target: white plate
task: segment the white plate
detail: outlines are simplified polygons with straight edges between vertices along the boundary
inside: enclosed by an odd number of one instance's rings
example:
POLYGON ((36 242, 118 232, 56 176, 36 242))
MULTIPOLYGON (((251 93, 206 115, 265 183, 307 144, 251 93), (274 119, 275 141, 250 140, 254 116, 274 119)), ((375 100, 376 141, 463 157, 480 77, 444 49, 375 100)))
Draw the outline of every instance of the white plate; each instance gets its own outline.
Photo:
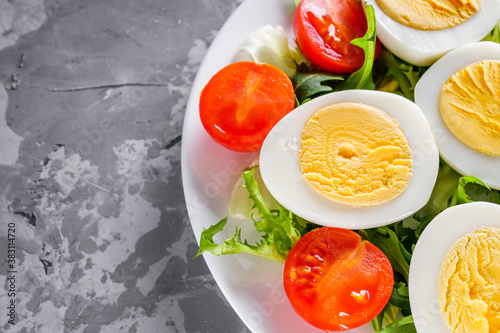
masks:
MULTIPOLYGON (((192 227, 198 241, 203 228, 207 228, 227 216, 228 199, 240 169, 250 164, 256 155, 232 152, 215 143, 205 132, 200 122, 198 108, 200 92, 204 86, 217 71, 230 63, 237 49, 246 37, 265 24, 282 25, 290 39, 292 39, 291 27, 294 7, 294 0, 246 0, 234 13, 222 28, 210 47, 195 79, 188 103, 184 121, 182 147, 182 178, 187 207, 192 227)), ((286 297, 282 282, 283 265, 244 254, 217 257, 208 252, 204 258, 215 279, 226 298, 239 316, 253 333, 276 332, 299 333, 322 332, 303 321, 292 309, 286 297)), ((215 237, 216 242, 231 237, 235 229, 234 222, 230 220, 226 226, 227 233, 223 232, 215 237)), ((349 331, 355 333, 365 333, 374 332, 368 324, 360 328, 349 331)), ((247 232, 254 227, 249 222, 247 232)))

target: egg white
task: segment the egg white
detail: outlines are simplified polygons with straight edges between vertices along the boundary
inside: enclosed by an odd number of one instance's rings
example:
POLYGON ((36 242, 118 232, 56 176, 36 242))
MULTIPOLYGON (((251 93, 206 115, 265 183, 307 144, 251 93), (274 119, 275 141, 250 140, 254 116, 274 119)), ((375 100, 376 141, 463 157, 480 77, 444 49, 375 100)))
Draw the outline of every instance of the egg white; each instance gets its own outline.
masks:
POLYGON ((370 228, 389 224, 404 219, 418 210, 428 201, 437 176, 439 157, 429 126, 423 114, 417 105, 405 98, 395 94, 378 91, 358 90, 348 90, 325 95, 303 104, 284 117, 269 133, 262 146, 259 162, 263 181, 272 195, 278 202, 298 216, 320 225, 352 229, 370 228), (374 206, 358 207, 337 203, 327 198, 313 189, 304 178, 300 168, 299 157, 302 130, 308 118, 318 109, 338 102, 355 102, 367 104, 380 109, 398 121, 407 137, 412 154, 412 177, 408 186, 399 196, 388 202, 374 206))
POLYGON ((415 247, 411 261, 409 275, 409 294, 412 313, 417 331, 421 333, 437 333, 450 332, 439 306, 438 283, 439 275, 442 263, 451 247, 462 237, 482 227, 500 227, 500 205, 484 202, 475 202, 451 207, 440 213, 426 228, 420 237, 415 247))
POLYGON ((482 4, 480 10, 474 14, 471 18, 461 24, 447 29, 432 31, 427 31, 410 28, 395 21, 382 11, 375 0, 366 0, 367 3, 373 6, 376 17, 376 23, 377 35, 380 40, 389 50, 402 59, 412 64, 420 66, 429 66, 440 57, 449 51, 466 44, 479 41, 491 31, 500 18, 500 0, 482 0, 482 4))
POLYGON ((459 48, 446 54, 427 70, 418 82, 415 89, 415 101, 424 113, 430 125, 441 156, 449 165, 461 174, 474 176, 479 178, 489 186, 495 189, 500 189, 500 156, 495 156, 482 153, 462 143, 448 128, 441 118, 438 103, 439 95, 442 85, 456 72, 470 64, 486 60, 500 60, 500 44, 491 42, 477 42, 459 48))

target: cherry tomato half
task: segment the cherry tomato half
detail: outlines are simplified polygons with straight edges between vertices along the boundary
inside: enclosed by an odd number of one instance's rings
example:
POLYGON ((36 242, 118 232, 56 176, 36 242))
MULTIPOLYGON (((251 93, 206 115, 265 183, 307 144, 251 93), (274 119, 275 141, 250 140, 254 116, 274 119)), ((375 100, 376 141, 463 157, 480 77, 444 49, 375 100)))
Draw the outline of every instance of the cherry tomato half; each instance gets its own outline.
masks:
POLYGON ((202 91, 200 98, 200 117, 203 125, 208 134, 217 142, 230 149, 243 152, 256 151, 260 149, 265 138, 274 125, 285 115, 294 109, 295 103, 294 90, 291 80, 282 70, 274 66, 266 64, 259 64, 252 62, 236 62, 225 67, 215 74, 202 91))
MULTIPOLYGON (((350 43, 354 39, 364 36, 367 29, 367 20, 361 2, 357 0, 301 0, 295 11, 293 25, 296 41, 299 48, 308 60, 321 69, 340 74, 353 72, 360 68, 364 61, 364 50, 350 43)), ((380 52, 381 44, 377 39, 376 50, 376 56, 380 52)))
POLYGON ((354 328, 362 325, 373 319, 382 311, 389 299, 393 288, 394 280, 393 271, 390 263, 386 256, 373 244, 363 239, 354 231, 330 227, 323 227, 312 231, 303 236, 291 250, 286 260, 284 272, 284 287, 289 300, 292 306, 301 317, 314 326, 323 330, 340 331, 354 328))

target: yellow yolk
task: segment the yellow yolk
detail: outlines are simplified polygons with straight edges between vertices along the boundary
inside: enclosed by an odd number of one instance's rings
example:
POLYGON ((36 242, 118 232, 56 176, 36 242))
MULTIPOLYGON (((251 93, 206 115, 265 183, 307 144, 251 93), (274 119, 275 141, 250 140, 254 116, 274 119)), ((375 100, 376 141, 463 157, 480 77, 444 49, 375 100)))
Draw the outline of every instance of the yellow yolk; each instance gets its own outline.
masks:
POLYGON ((466 235, 457 241, 448 252, 441 268, 439 279, 439 302, 446 321, 454 333, 485 333, 500 332, 500 228, 482 228, 466 235))
POLYGON ((319 109, 307 121, 302 132, 302 139, 300 151, 300 164, 303 175, 308 183, 321 194, 337 202, 354 206, 367 206, 380 204, 392 200, 404 191, 410 181, 412 173, 411 151, 405 134, 397 121, 382 111, 371 106, 359 103, 338 103, 319 109))
POLYGON ((461 141, 468 146, 480 152, 496 156, 500 155, 500 61, 488 60, 469 65, 452 75, 444 84, 439 95, 439 108, 442 119, 451 132, 461 141))
POLYGON ((411 28, 422 30, 440 30, 452 27, 464 22, 479 10, 481 6, 481 0, 462 0, 458 1, 454 0, 376 0, 379 7, 391 18, 399 23, 411 28))

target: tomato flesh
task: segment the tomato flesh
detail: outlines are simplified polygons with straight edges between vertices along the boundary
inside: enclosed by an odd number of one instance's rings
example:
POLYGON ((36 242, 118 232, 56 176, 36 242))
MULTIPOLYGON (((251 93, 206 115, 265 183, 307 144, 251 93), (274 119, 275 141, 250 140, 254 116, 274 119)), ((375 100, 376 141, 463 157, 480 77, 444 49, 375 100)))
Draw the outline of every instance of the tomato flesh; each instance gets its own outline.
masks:
POLYGON ((285 115, 294 109, 295 104, 294 89, 291 81, 283 71, 272 65, 249 62, 236 62, 225 67, 215 74, 202 91, 200 98, 200 117, 205 130, 215 141, 228 148, 236 151, 247 152, 256 151, 260 149, 265 138, 274 125, 285 115))
POLYGON ((385 306, 391 295, 394 282, 393 270, 387 257, 376 247, 351 230, 328 227, 324 227, 310 232, 300 239, 290 252, 285 263, 284 276, 284 287, 289 300, 292 306, 299 315, 312 325, 323 330, 340 331, 354 328, 363 325, 377 316, 385 306))
MULTIPOLYGON (((361 67, 364 61, 364 50, 350 43, 354 39, 364 36, 367 29, 366 17, 361 2, 357 0, 302 0, 295 11, 293 25, 296 41, 299 48, 309 61, 321 69, 341 74, 353 72, 361 67)), ((381 44, 377 40, 376 49, 376 55, 380 50, 381 44)))

